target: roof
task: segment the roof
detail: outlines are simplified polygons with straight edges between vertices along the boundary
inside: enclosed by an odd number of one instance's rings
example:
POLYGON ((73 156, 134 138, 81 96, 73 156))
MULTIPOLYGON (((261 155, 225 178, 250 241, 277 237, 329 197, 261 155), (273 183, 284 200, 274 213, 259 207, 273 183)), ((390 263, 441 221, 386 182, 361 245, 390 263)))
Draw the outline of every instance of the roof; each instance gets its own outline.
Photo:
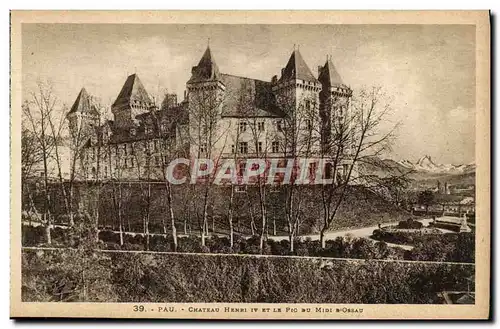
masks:
POLYGON ((318 79, 319 80, 324 83, 326 82, 329 86, 339 86, 344 85, 343 81, 340 75, 332 62, 330 57, 329 56, 324 66, 321 68, 320 73, 318 79))
POLYGON ((212 54, 209 46, 208 46, 204 53, 197 66, 192 68, 192 75, 188 82, 189 83, 205 81, 210 81, 217 80, 220 74, 219 69, 212 54))
POLYGON ((83 113, 87 113, 98 114, 97 110, 92 105, 91 98, 85 88, 82 88, 68 114, 70 113, 74 113, 78 112, 83 113))
POLYGON ((294 50, 291 55, 289 60, 287 64, 283 70, 281 76, 280 81, 284 81, 293 79, 297 79, 314 82, 317 82, 317 80, 314 76, 304 60, 299 50, 294 50))
POLYGON ((448 194, 444 194, 436 193, 435 196, 435 201, 439 203, 439 202, 446 203, 459 203, 465 199, 463 196, 459 195, 448 194))
POLYGON ((226 89, 225 97, 223 103, 222 116, 231 117, 283 117, 284 115, 279 109, 276 104, 274 95, 272 91, 272 84, 269 82, 248 78, 225 74, 221 74, 220 78, 226 89))
POLYGON ((141 105, 145 105, 148 106, 152 105, 152 101, 137 74, 133 74, 128 76, 117 98, 113 104, 114 106, 133 103, 137 102, 141 105))

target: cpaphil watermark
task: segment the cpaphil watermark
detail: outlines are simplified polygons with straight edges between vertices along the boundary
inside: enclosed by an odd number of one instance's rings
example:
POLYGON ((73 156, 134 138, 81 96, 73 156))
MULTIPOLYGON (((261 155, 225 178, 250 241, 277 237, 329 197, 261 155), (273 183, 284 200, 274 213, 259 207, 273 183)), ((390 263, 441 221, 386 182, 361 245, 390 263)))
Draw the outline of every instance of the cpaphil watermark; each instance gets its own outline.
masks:
MULTIPOLYGON (((196 158, 191 160, 184 158, 178 158, 171 161, 166 168, 166 178, 171 184, 176 185, 188 183, 192 184, 205 183, 209 182, 218 185, 227 185, 231 184, 236 185, 256 184, 275 185, 285 185, 289 184, 304 185, 331 184, 333 181, 332 173, 334 172, 332 162, 325 159, 311 158, 290 159, 284 158, 263 159, 259 158, 237 159, 225 159, 218 161, 206 158, 196 158)), ((343 176, 346 171, 346 164, 341 165, 337 164, 337 170, 335 171, 338 176, 343 176)))

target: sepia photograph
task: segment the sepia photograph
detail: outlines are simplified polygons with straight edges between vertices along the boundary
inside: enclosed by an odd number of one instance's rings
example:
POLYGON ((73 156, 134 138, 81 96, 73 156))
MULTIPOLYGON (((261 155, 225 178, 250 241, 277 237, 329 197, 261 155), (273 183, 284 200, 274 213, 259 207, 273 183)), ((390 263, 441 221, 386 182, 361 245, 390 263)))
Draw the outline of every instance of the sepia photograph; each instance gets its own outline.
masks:
POLYGON ((182 318, 299 318, 303 319, 372 318, 487 318, 489 313, 490 216, 489 203, 489 13, 468 11, 451 14, 432 12, 315 12, 287 14, 283 12, 176 12, 32 12, 12 12, 11 59, 12 178, 11 249, 11 316, 182 318))

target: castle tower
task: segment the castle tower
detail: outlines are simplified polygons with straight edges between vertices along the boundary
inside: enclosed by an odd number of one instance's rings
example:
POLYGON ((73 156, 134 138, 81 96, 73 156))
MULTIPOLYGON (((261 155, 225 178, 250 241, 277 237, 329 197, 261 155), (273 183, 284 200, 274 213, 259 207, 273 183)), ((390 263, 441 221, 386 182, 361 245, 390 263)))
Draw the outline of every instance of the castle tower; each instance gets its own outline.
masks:
POLYGON ((222 81, 220 72, 213 55, 208 45, 198 64, 192 68, 192 75, 186 84, 187 92, 186 96, 188 103, 189 127, 191 136, 193 136, 196 143, 190 146, 190 151, 193 156, 210 156, 215 145, 216 141, 215 135, 217 132, 225 91, 225 86, 222 81))
POLYGON ((322 132, 322 144, 326 151, 328 152, 332 136, 332 132, 336 130, 334 124, 345 122, 349 115, 350 100, 352 96, 352 90, 347 86, 346 86, 332 62, 330 57, 328 57, 324 65, 318 67, 318 71, 319 75, 318 80, 320 81, 322 88, 319 96, 320 98, 320 113, 322 124, 321 130, 322 132))
POLYGON ((137 74, 131 74, 126 80, 117 98, 113 104, 111 109, 114 116, 116 126, 123 129, 129 129, 135 125, 135 119, 137 115, 148 112, 155 109, 155 105, 148 94, 137 74))
POLYGON ((69 123, 70 132, 73 139, 83 140, 91 136, 92 132, 92 127, 98 126, 99 122, 99 113, 95 106, 92 104, 92 100, 85 88, 82 88, 69 112, 67 113, 66 117, 69 123))
MULTIPOLYGON (((318 140, 312 136, 306 136, 316 130, 312 128, 319 124, 319 93, 321 89, 321 83, 315 78, 298 49, 294 49, 286 65, 281 71, 281 75, 279 79, 273 77, 273 90, 276 96, 276 101, 281 110, 287 115, 287 119, 297 124, 296 130, 300 131, 303 135, 298 139, 305 138, 312 140, 318 140)), ((307 152, 314 152, 314 150, 307 148, 307 152)))

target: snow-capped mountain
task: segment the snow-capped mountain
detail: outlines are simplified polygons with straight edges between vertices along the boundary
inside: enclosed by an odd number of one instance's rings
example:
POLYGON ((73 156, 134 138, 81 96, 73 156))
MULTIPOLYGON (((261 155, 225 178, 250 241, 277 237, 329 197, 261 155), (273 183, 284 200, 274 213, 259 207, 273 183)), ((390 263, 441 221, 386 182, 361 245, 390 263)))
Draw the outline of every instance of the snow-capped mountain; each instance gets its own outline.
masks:
POLYGON ((425 155, 418 160, 414 163, 408 160, 402 160, 397 163, 406 168, 418 171, 422 171, 434 173, 448 173, 452 174, 465 173, 475 171, 475 163, 465 164, 436 164, 429 155, 425 155))

